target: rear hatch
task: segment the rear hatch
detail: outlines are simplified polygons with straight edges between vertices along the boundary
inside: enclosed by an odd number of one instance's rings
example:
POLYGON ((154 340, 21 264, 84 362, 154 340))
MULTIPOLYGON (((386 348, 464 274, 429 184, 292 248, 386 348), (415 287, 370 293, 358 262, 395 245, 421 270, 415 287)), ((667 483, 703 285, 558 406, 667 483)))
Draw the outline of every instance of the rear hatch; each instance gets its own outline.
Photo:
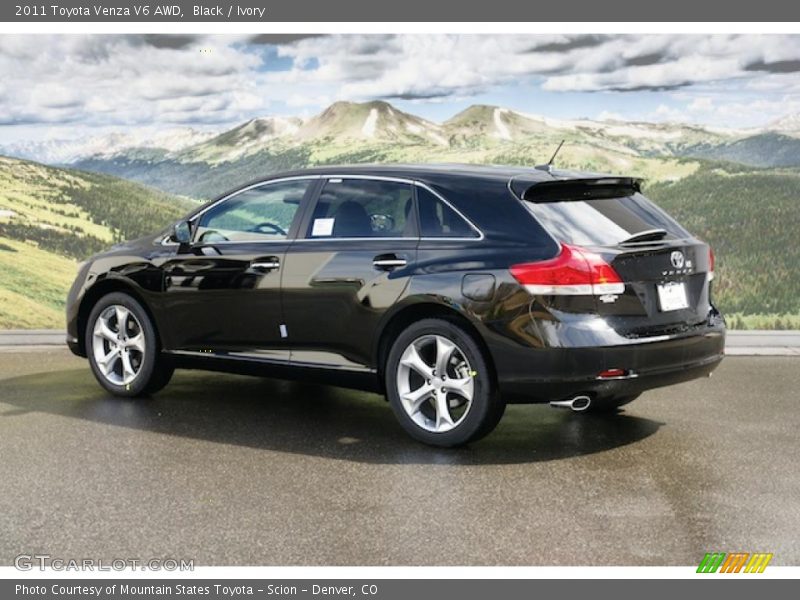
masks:
POLYGON ((624 285, 607 294, 600 288, 594 295, 594 308, 619 334, 633 338, 679 333, 690 330, 706 322, 710 308, 709 289, 713 273, 713 256, 708 245, 695 238, 672 218, 641 194, 639 180, 624 178, 594 178, 546 181, 514 190, 537 219, 558 242, 595 261, 596 256, 612 268, 624 285))

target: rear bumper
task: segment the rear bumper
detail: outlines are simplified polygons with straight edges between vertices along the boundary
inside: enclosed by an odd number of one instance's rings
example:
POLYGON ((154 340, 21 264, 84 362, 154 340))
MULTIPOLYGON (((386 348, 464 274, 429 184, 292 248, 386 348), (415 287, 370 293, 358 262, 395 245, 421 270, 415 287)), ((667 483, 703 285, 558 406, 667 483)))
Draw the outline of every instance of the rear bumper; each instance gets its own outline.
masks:
POLYGON ((498 369, 498 379, 501 393, 508 402, 544 402, 569 398, 578 394, 586 394, 595 397, 612 398, 638 394, 649 389, 675 384, 709 375, 724 358, 725 330, 720 318, 720 323, 710 324, 701 331, 665 339, 661 338, 622 345, 572 348, 532 348, 523 350, 514 364, 498 369), (625 376, 607 379, 598 379, 599 373, 609 369, 623 369, 627 372, 625 376))

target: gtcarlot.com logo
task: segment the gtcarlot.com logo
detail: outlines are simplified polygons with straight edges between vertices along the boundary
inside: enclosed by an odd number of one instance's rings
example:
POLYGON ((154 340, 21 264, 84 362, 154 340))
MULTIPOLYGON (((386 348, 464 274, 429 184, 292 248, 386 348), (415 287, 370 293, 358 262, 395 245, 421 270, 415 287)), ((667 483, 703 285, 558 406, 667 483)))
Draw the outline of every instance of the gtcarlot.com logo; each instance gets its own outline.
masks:
POLYGON ((706 553, 699 565, 696 572, 701 573, 763 573, 769 563, 773 557, 773 553, 730 553, 717 552, 713 553, 706 553))
POLYGON ((139 571, 194 571, 194 559, 154 558, 145 559, 135 558, 114 558, 110 560, 87 558, 64 558, 54 557, 48 554, 22 554, 15 557, 14 565, 17 570, 26 571, 37 569, 43 571, 47 569, 58 571, 124 571, 128 570, 139 571))

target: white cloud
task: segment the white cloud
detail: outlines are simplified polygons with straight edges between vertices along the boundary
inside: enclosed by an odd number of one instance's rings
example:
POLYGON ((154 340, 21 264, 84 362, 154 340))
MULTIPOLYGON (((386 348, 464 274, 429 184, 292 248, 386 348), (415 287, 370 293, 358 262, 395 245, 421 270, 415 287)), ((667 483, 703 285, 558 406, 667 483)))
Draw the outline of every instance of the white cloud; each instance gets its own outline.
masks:
MULTIPOLYGON (((4 35, 0 39, 0 124, 48 123, 93 126, 167 126, 173 123, 228 124, 262 114, 276 106, 316 110, 335 100, 398 99, 414 102, 459 102, 478 94, 488 97, 500 90, 509 94, 522 85, 554 95, 602 92, 627 92, 616 97, 654 90, 673 90, 656 98, 665 103, 653 111, 654 118, 675 120, 698 119, 737 121, 734 111, 743 108, 751 119, 757 109, 759 118, 778 117, 797 108, 800 101, 800 36, 774 35, 343 35, 308 37, 273 47, 271 56, 290 66, 284 71, 265 71, 265 46, 249 43, 247 36, 202 36, 4 35)), ((608 118, 623 118, 632 104, 610 100, 598 105, 589 100, 586 105, 589 111, 605 110, 608 118)))
POLYGON ((689 111, 694 112, 698 112, 703 113, 712 111, 715 108, 713 99, 706 96, 695 98, 687 107, 689 111))
POLYGON ((285 100, 288 106, 295 107, 316 107, 325 106, 330 104, 334 101, 329 95, 323 94, 318 95, 306 93, 296 93, 294 94, 290 94, 285 100))
POLYGON ((602 121, 624 121, 625 117, 620 113, 612 111, 602 111, 597 115, 596 119, 602 121))
POLYGON ((253 73, 261 64, 260 56, 244 51, 229 38, 191 39, 179 47, 154 45, 137 36, 40 36, 0 35, 0 68, 6 93, 0 95, 0 123, 48 123, 81 122, 87 125, 99 126, 113 124, 141 125, 156 122, 226 122, 244 117, 244 113, 266 107, 269 100, 257 94, 258 78, 253 73))
POLYGON ((684 115, 683 111, 675 108, 670 107, 664 104, 660 104, 654 112, 654 116, 659 120, 664 120, 671 121, 669 120, 679 121, 684 115))
POLYGON ((797 82, 800 65, 792 63, 800 60, 800 36, 678 35, 572 36, 497 36, 457 35, 351 36, 308 38, 281 48, 281 55, 294 59, 292 71, 273 75, 273 80, 288 83, 327 83, 336 87, 340 96, 367 97, 409 97, 439 94, 475 93, 499 84, 510 84, 538 77, 544 90, 562 92, 629 91, 671 89, 732 79, 756 79, 777 70, 794 70, 790 75, 797 82), (580 41, 589 36, 589 43, 580 41))

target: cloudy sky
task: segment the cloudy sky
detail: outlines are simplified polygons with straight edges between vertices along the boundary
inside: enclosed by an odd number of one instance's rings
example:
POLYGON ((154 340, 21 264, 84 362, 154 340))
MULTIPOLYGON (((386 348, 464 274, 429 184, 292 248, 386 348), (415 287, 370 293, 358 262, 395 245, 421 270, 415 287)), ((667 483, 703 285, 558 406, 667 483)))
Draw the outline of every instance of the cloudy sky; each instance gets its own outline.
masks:
POLYGON ((764 35, 623 35, 485 35, 199 36, 167 35, 0 35, 0 143, 99 133, 110 130, 157 129, 183 125, 219 129, 259 115, 314 114, 335 100, 385 99, 410 112, 440 122, 473 103, 495 104, 556 118, 616 118, 653 121, 683 121, 736 128, 758 126, 800 110, 800 36, 764 35))

